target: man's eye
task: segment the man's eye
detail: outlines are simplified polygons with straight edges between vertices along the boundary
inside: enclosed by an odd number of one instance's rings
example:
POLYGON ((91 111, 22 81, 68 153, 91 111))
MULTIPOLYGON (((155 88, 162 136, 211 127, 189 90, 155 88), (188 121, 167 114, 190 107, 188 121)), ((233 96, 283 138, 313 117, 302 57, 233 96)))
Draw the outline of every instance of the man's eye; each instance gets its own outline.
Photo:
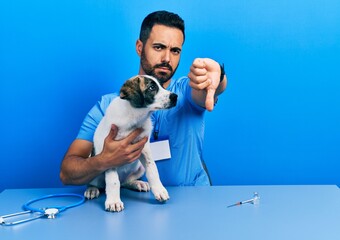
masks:
POLYGON ((172 50, 173 54, 178 55, 180 54, 180 50, 173 50, 173 52, 172 50))

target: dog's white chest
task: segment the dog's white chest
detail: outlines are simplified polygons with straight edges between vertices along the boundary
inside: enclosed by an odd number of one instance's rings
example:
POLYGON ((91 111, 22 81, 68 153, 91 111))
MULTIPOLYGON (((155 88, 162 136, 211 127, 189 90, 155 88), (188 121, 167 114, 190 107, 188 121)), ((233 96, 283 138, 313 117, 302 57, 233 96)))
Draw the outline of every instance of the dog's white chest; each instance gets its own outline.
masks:
POLYGON ((113 124, 117 126, 118 130, 117 137, 116 135, 115 140, 120 140, 127 137, 131 132, 137 128, 142 128, 144 131, 136 138, 134 142, 135 142, 146 136, 149 137, 150 133, 152 130, 152 125, 150 117, 151 112, 146 109, 138 109, 134 108, 130 105, 128 101, 120 99, 121 98, 117 97, 109 105, 103 118, 99 124, 95 132, 94 137, 94 145, 96 154, 102 151, 105 138, 107 137, 110 131, 113 124))

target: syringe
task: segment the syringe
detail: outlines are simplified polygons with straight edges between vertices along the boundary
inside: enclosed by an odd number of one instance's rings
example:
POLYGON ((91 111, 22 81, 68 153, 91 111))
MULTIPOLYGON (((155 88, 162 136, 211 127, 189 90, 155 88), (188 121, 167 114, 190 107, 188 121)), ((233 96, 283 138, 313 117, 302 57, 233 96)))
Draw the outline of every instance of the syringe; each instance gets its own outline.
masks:
POLYGON ((254 192, 254 197, 251 199, 243 201, 238 202, 228 206, 228 208, 230 207, 242 205, 247 203, 258 204, 259 204, 260 197, 259 196, 257 192, 254 192))

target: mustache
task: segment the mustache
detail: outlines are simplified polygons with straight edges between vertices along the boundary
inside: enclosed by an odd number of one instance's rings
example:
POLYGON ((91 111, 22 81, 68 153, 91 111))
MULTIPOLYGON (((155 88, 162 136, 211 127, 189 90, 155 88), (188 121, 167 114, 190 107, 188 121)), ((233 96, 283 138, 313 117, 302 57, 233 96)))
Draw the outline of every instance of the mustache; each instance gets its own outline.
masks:
POLYGON ((166 63, 159 63, 161 64, 157 64, 153 67, 156 68, 165 67, 169 69, 171 71, 173 71, 172 66, 171 68, 170 64, 166 63))

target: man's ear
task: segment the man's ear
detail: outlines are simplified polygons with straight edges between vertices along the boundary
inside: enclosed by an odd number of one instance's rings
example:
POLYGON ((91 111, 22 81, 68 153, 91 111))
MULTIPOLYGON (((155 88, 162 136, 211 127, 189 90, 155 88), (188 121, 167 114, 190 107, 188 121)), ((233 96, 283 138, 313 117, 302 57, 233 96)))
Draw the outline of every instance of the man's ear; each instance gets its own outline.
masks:
POLYGON ((139 56, 141 56, 142 51, 143 47, 143 45, 142 41, 138 39, 136 42, 136 51, 139 56))

